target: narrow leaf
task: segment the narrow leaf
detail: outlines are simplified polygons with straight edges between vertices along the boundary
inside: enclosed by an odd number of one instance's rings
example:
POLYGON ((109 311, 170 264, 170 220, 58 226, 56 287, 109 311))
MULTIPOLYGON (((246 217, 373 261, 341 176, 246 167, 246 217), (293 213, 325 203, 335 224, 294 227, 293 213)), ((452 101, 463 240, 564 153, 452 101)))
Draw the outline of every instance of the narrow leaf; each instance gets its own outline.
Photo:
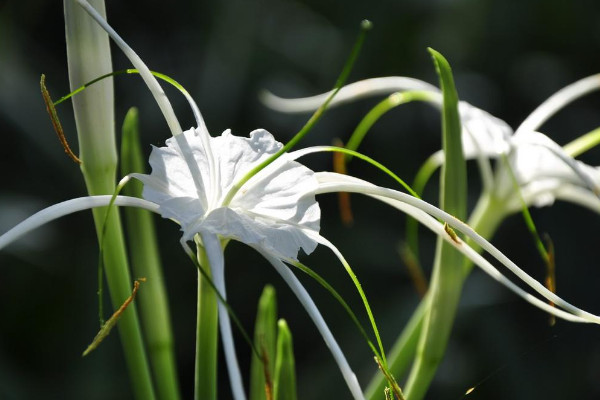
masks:
MULTIPOLYGON (((443 357, 450 334, 463 283, 462 274, 464 259, 461 254, 439 236, 437 245, 433 272, 430 289, 429 308, 426 313, 418 348, 417 356, 406 385, 406 397, 412 400, 419 400, 423 398, 443 357)), ((438 73, 443 94, 442 123, 442 140, 445 162, 442 166, 440 180, 440 208, 461 220, 466 220, 467 193, 466 165, 462 148, 460 115, 458 109, 458 98, 450 66, 446 59, 433 49, 429 49, 438 73)), ((446 232, 454 242, 459 243, 460 239, 454 231, 446 225, 446 232)))
POLYGON ((275 365, 274 392, 274 400, 297 400, 295 362, 293 350, 292 335, 285 320, 281 319, 277 323, 278 328, 277 343, 277 355, 275 365))
POLYGON ((271 400, 273 387, 272 384, 275 362, 277 335, 277 305, 275 289, 270 285, 266 285, 259 300, 254 333, 254 344, 256 349, 260 352, 261 358, 253 351, 250 372, 250 391, 249 396, 250 400, 271 400))
MULTIPOLYGON (((134 276, 146 276, 149 280, 144 290, 140 295, 138 301, 149 357, 153 368, 156 387, 159 398, 176 400, 181 397, 179 391, 175 357, 174 344, 167 298, 153 217, 147 210, 129 207, 125 211, 127 226, 127 237, 130 248, 131 264, 134 276)), ((125 116, 122 131, 121 154, 121 172, 124 177, 133 172, 145 173, 146 160, 141 149, 137 108, 131 108, 125 116)), ((143 184, 133 178, 122 190, 125 195, 136 197, 142 197, 143 184)))

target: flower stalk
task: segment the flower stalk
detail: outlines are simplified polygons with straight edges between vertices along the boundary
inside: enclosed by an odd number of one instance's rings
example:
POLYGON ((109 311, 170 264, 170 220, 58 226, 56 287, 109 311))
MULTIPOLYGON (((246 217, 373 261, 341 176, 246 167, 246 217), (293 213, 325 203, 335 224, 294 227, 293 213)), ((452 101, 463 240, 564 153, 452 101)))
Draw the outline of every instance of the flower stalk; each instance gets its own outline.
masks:
MULTIPOLYGON (((117 158, 114 129, 114 96, 112 79, 108 78, 73 100, 73 105, 79 141, 79 157, 82 161, 81 168, 89 195, 112 194, 115 189, 117 158)), ((65 0, 64 5, 67 51, 70 85, 73 90, 96 77, 112 72, 110 49, 107 35, 77 4, 74 0, 65 0)), ((102 244, 102 251, 107 281, 113 305, 120 306, 129 296, 132 284, 130 276, 120 219, 117 212, 113 212, 105 219, 107 209, 94 209, 94 219, 99 240, 102 244)), ((155 395, 138 319, 136 307, 129 307, 122 315, 119 325, 120 335, 131 377, 133 390, 137 399, 153 399, 155 395)), ((94 0, 94 6, 105 16, 104 0, 94 0)))
POLYGON ((218 301, 217 296, 212 286, 207 279, 211 277, 210 265, 205 251, 197 238, 197 255, 200 268, 203 268, 208 278, 198 271, 198 286, 196 340, 195 377, 195 383, 194 398, 197 400, 217 400, 217 373, 218 339, 218 301))

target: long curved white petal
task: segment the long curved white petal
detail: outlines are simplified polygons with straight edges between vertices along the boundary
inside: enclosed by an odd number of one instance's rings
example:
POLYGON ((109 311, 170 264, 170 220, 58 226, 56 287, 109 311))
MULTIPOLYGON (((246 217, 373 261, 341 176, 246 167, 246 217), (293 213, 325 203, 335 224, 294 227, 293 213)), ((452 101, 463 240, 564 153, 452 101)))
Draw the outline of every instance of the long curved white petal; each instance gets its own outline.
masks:
POLYGON ((361 389, 355 374, 351 369, 344 355, 320 313, 309 294, 296 277, 280 259, 260 249, 257 249, 273 266, 292 290, 302 304, 320 332, 326 344, 330 350, 355 400, 364 400, 364 396, 361 389))
MULTIPOLYGON (((147 66, 135 52, 86 0, 76 0, 81 7, 105 30, 137 69, 154 97, 165 118, 174 138, 183 132, 174 112, 172 106, 162 88, 147 66)), ((210 135, 197 105, 187 91, 183 92, 190 105, 198 125, 197 134, 201 139, 210 168, 211 178, 210 180, 211 186, 209 193, 214 193, 214 189, 217 179, 214 174, 216 170, 214 157, 209 138, 210 135)), ((195 159, 184 153, 186 161, 190 166, 195 165, 195 159)))
MULTIPOLYGON (((453 228, 469 237, 478 245, 499 261, 514 274, 543 297, 572 314, 578 319, 569 318, 569 320, 580 322, 591 322, 600 324, 600 317, 580 309, 558 297, 521 269, 496 248, 467 225, 449 214, 426 202, 406 194, 389 189, 376 186, 358 179, 339 174, 322 172, 316 174, 320 184, 317 194, 343 191, 364 194, 392 200, 407 204, 444 221, 453 228)), ((456 243, 451 238, 447 238, 448 234, 442 234, 443 237, 466 255, 489 274, 500 281, 502 275, 491 264, 483 266, 486 260, 475 252, 471 252, 466 244, 462 242, 456 243)), ((525 292, 518 291, 516 286, 502 282, 528 301, 533 302, 528 294, 524 297, 525 292)), ((555 314, 561 318, 565 318, 565 314, 553 312, 537 302, 537 306, 555 314)), ((433 229, 433 224, 425 224, 428 228, 433 229)), ((441 233, 438 222, 436 233, 441 233)), ((389 203, 395 206, 397 203, 389 203)), ((403 209, 406 213, 409 209, 403 209)))
MULTIPOLYGON (((29 232, 47 223, 61 217, 80 211, 109 205, 112 195, 101 195, 99 196, 90 196, 72 199, 51 206, 40 211, 26 219, 10 230, 0 236, 0 249, 1 249, 29 232)), ((158 205, 149 201, 133 197, 121 196, 117 196, 113 205, 120 206, 127 206, 143 208, 153 212, 158 213, 158 205)))
MULTIPOLYGON (((333 99, 329 105, 331 107, 360 99, 366 97, 392 93, 400 91, 417 90, 431 91, 436 93, 440 92, 438 88, 426 82, 413 78, 392 76, 388 77, 372 78, 356 82, 343 87, 333 99)), ((319 108, 325 101, 333 91, 309 97, 290 99, 281 98, 268 91, 263 91, 260 96, 261 101, 268 107, 277 111, 289 113, 301 113, 313 111, 319 108)))
POLYGON ((564 185, 558 188, 554 194, 557 199, 571 202, 580 205, 600 214, 600 202, 597 195, 593 194, 587 190, 581 187, 573 185, 564 185))
POLYGON ((595 74, 575 82, 561 89, 546 100, 533 111, 521 124, 516 131, 515 135, 525 132, 538 130, 541 126, 546 121, 562 108, 579 98, 593 91, 600 89, 600 74, 595 74))
MULTIPOLYGON (((237 359, 231 326, 229 315, 227 309, 223 303, 219 300, 218 305, 220 330, 230 382, 231 389, 235 400, 245 400, 246 397, 238 361, 237 359)), ((226 293, 224 273, 224 257, 220 242, 217 235, 208 233, 201 233, 202 240, 210 265, 214 284, 222 297, 226 300, 226 293)))
POLYGON ((80 6, 84 8, 87 13, 107 32, 131 62, 139 71, 141 76, 146 83, 156 100, 165 117, 173 136, 180 134, 182 130, 171 105, 161 86, 152 74, 146 65, 130 46, 126 43, 102 17, 86 0, 76 0, 80 6))

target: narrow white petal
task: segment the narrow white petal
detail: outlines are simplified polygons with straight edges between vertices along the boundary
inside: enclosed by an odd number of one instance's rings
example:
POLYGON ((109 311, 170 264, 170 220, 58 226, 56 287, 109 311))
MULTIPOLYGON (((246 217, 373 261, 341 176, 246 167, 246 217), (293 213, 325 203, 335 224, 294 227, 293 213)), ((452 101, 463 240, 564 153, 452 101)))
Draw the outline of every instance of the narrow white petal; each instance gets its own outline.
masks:
MULTIPOLYGON (((13 228, 0 236, 0 249, 1 249, 31 231, 43 225, 56 219, 79 211, 106 206, 110 203, 112 195, 100 195, 77 198, 65 201, 46 208, 29 217, 13 228)), ((119 206, 127 206, 143 208, 153 212, 158 213, 158 205, 142 199, 124 196, 117 196, 114 205, 119 206)))
POLYGON ((580 205, 600 214, 600 201, 597 195, 593 194, 587 190, 578 186, 566 184, 557 188, 554 194, 557 199, 571 202, 580 205))
MULTIPOLYGON (((246 396, 244 392, 244 388, 236 353, 228 310, 220 300, 218 304, 220 330, 230 382, 231 389, 235 400, 245 400, 246 396)), ((202 240, 210 265, 213 281, 221 296, 226 300, 226 293, 224 271, 224 257, 220 242, 216 234, 201 234, 202 240)))
POLYGON ((309 294, 296 277, 282 261, 268 253, 257 249, 274 267, 298 298, 317 327, 340 369, 345 380, 355 400, 364 400, 363 394, 355 374, 351 369, 344 355, 320 313, 309 294))
POLYGON ((515 136, 513 141, 514 149, 511 161, 515 175, 520 184, 527 183, 540 179, 549 178, 555 178, 565 181, 579 182, 583 186, 587 187, 591 192, 600 195, 600 189, 594 178, 599 175, 595 169, 569 156, 560 146, 545 135, 538 132, 523 132, 519 136, 515 136))
MULTIPOLYGON (((378 187, 355 178, 333 173, 317 173, 316 175, 320 182, 320 187, 317 193, 326 193, 342 191, 382 197, 404 203, 417 208, 434 217, 441 219, 454 229, 468 236, 478 245, 499 261, 514 274, 543 297, 579 318, 592 322, 600 324, 600 317, 587 312, 576 307, 557 296, 521 269, 490 243, 466 224, 445 212, 426 202, 406 194, 389 189, 378 187)), ((456 248, 468 247, 462 243, 456 248)), ((486 267, 482 267, 485 271, 489 273, 486 267)))
MULTIPOLYGON (((389 94, 400 91, 417 90, 422 90, 440 93, 438 88, 426 82, 416 79, 405 77, 393 77, 372 78, 353 83, 343 87, 334 98, 329 105, 330 107, 358 100, 362 98, 379 95, 389 94)), ((325 101, 333 91, 309 97, 290 99, 281 98, 265 90, 261 95, 261 99, 265 105, 277 111, 289 113, 300 113, 313 111, 319 108, 325 101)))
POLYGON ((518 128, 515 135, 525 132, 534 131, 538 130, 542 125, 546 121, 557 112, 573 101, 593 91, 600 89, 600 74, 595 74, 575 82, 561 89, 546 100, 531 113, 522 123, 518 128))
POLYGON ((114 30, 90 4, 85 0, 76 0, 86 11, 111 37, 139 72, 155 98, 160 108, 163 113, 173 135, 174 136, 180 134, 182 130, 176 117, 172 107, 162 88, 156 79, 142 60, 133 50, 114 30))

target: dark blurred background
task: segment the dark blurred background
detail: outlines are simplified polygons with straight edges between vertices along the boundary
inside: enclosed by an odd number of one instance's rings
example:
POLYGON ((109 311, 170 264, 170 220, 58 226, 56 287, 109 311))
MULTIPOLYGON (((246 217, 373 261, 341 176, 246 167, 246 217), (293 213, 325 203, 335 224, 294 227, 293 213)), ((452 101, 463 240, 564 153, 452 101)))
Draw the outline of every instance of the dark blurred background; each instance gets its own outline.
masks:
MULTIPOLYGON (((596 1, 521 0, 384 0, 376 2, 346 1, 241 0, 156 2, 107 0, 108 20, 151 67, 181 82, 198 102, 213 135, 230 127, 238 136, 265 127, 284 143, 304 124, 308 115, 282 115, 263 107, 256 96, 264 87, 282 96, 306 96, 326 91, 333 85, 354 42, 360 21, 366 17, 375 23, 349 81, 388 75, 405 75, 436 83, 437 79, 426 49, 429 45, 445 55, 453 67, 460 97, 516 126, 541 102, 564 85, 600 71, 600 6, 596 1)), ((0 253, 0 399, 128 399, 132 396, 117 333, 111 335, 94 354, 82 360, 80 353, 97 332, 96 273, 98 251, 90 212, 64 218, 40 229, 0 253)), ((478 385, 468 399, 600 399, 600 328, 561 322, 550 328, 547 315, 523 302, 477 270, 467 282, 448 351, 429 394, 430 399, 461 399, 467 388, 478 385)), ((55 98, 69 92, 61 1, 4 1, 0 1, 0 179, 0 233, 41 208, 86 193, 78 168, 64 154, 51 127, 39 92, 38 79, 43 72, 55 98)), ((395 249, 404 236, 405 217, 368 199, 353 197, 355 224, 350 230, 340 223, 335 196, 321 196, 322 233, 341 249, 356 271, 370 299, 388 349, 420 300, 395 249)), ((344 382, 316 329, 289 290, 261 257, 241 244, 231 244, 226 253, 229 300, 250 332, 261 287, 270 282, 278 289, 280 316, 286 318, 294 334, 300 399, 350 398, 344 382)), ((598 215, 569 204, 556 204, 550 208, 531 210, 539 230, 552 236, 556 248, 558 293, 582 308, 599 313, 598 215)), ((378 121, 361 149, 410 181, 428 155, 440 148, 439 114, 426 106, 415 104, 398 108, 378 121)), ((191 398, 193 383, 196 271, 180 250, 178 226, 156 217, 175 333, 180 381, 185 398, 191 398)), ((370 351, 339 305, 319 286, 302 277, 365 387, 375 370, 370 351)), ((138 76, 116 77, 116 121, 121 121, 130 106, 139 106, 145 149, 162 144, 170 133, 156 105, 138 76)), ((561 145, 600 125, 600 95, 595 94, 574 103, 544 126, 543 130, 561 145)), ((544 279, 544 267, 519 215, 503 223, 493 242, 538 279, 544 279)), ((335 137, 346 140, 363 115, 380 99, 368 99, 330 111, 301 145, 330 144, 335 137)), ((329 252, 321 248, 303 260, 328 279, 345 297, 367 324, 358 296, 344 270, 329 252)), ((350 173, 386 185, 394 185, 383 174, 354 161, 350 173)), ((184 128, 193 124, 188 107, 176 91, 166 89, 184 128)), ((67 103, 58 109, 72 147, 77 148, 71 107, 67 103)), ((421 252, 429 275, 435 237, 423 231, 421 252)), ((331 169, 330 155, 309 157, 303 161, 315 170, 331 169)), ((475 165, 470 165, 471 201, 475 201, 480 190, 475 165)), ((250 351, 239 336, 236 341, 243 368, 247 368, 250 351)), ((129 64, 117 49, 112 57, 115 69, 128 68, 129 64)), ((592 165, 599 165, 600 152, 592 150, 581 158, 592 165)), ((230 398, 226 375, 222 372, 220 398, 230 398)), ((435 183, 425 196, 436 202, 435 183)))

